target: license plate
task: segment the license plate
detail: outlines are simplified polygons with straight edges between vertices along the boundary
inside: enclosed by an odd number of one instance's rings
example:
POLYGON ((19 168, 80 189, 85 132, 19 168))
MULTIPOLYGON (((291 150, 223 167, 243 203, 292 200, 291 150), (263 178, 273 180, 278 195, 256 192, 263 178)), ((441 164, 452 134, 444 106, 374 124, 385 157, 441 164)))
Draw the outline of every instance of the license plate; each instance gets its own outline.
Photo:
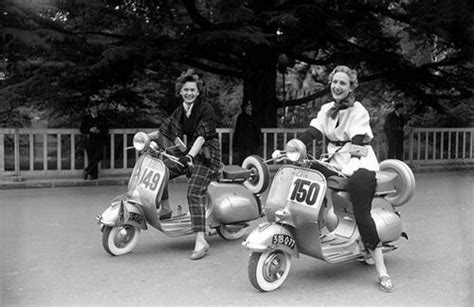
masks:
POLYGON ((275 234, 277 235, 273 235, 272 242, 272 244, 284 245, 292 249, 294 249, 296 243, 294 239, 291 237, 287 235, 281 234, 275 234))

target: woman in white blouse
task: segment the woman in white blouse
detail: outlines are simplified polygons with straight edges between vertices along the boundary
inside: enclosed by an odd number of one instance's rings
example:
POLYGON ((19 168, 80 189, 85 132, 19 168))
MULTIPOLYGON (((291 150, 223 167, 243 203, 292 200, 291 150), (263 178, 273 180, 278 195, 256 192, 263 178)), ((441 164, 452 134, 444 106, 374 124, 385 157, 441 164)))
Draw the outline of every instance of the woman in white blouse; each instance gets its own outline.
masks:
MULTIPOLYGON (((327 150, 330 158, 329 162, 349 177, 348 190, 350 194, 359 231, 364 244, 374 261, 379 280, 380 289, 386 292, 391 292, 394 287, 385 265, 381 248, 381 244, 370 211, 376 184, 375 171, 379 169, 379 164, 370 143, 373 138, 373 134, 370 125, 370 117, 368 112, 361 103, 355 100, 354 91, 358 85, 357 72, 346 66, 338 66, 329 74, 329 82, 333 101, 323 105, 316 118, 312 120, 309 127, 300 138, 303 143, 308 144, 316 138, 320 139, 324 135, 328 140, 327 150), (347 152, 352 144, 367 147, 368 153, 365 157, 353 156, 347 152)), ((326 169, 322 171, 325 176, 330 176, 331 172, 326 169)))

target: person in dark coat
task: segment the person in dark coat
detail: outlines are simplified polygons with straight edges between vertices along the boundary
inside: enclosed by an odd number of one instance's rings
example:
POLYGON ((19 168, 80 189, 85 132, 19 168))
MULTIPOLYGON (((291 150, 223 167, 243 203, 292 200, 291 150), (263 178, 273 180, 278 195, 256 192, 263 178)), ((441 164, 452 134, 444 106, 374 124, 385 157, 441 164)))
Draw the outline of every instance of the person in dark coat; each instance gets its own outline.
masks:
POLYGON ((84 180, 88 179, 93 180, 98 178, 98 163, 102 160, 104 147, 107 141, 108 127, 106 118, 98 114, 98 109, 97 105, 92 105, 87 108, 86 113, 83 117, 81 122, 80 131, 85 137, 85 146, 88 160, 88 164, 83 173, 84 180))
POLYGON ((236 150, 237 155, 238 155, 237 159, 238 165, 242 164, 243 160, 250 155, 254 154, 258 154, 259 147, 261 144, 261 134, 260 125, 256 121, 252 115, 253 108, 252 104, 249 100, 244 106, 244 111, 238 116, 235 127, 233 138, 233 145, 236 150))
MULTIPOLYGON (((220 146, 216 129, 217 125, 217 117, 211 104, 200 99, 203 86, 203 82, 192 68, 182 73, 176 81, 177 96, 181 97, 182 102, 160 126, 159 130, 149 133, 152 139, 157 140, 161 136, 171 141, 178 137, 182 139, 185 135, 190 148, 183 154, 178 152, 180 165, 168 159, 163 160, 169 171, 169 180, 185 174, 189 176, 189 183, 187 191, 187 198, 192 225, 192 230, 195 234, 195 246, 190 256, 191 261, 203 258, 209 251, 210 247, 205 238, 206 228, 206 195, 208 186, 214 176, 218 173, 220 166, 220 146)), ((172 214, 169 202, 168 186, 164 189, 160 205, 160 220, 171 218, 172 214)))
POLYGON ((387 138, 388 148, 388 153, 387 157, 390 159, 394 159, 403 160, 404 156, 404 133, 403 129, 405 124, 405 119, 403 115, 403 103, 395 103, 394 106, 394 110, 387 115, 386 120, 384 126, 384 130, 387 138))

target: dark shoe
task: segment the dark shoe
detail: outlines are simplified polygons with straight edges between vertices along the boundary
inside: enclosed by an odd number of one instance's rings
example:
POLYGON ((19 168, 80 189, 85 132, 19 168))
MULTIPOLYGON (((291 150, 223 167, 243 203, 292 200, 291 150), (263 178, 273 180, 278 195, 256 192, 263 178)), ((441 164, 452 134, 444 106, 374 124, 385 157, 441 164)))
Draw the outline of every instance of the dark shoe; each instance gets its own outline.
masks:
POLYGON ((172 210, 167 213, 162 215, 160 215, 159 219, 162 220, 166 220, 171 218, 172 216, 173 211, 172 210))
POLYGON ((83 179, 86 180, 88 179, 88 175, 89 175, 87 171, 87 170, 84 169, 83 172, 83 179))
POLYGON ((197 260, 202 258, 209 252, 210 246, 206 241, 206 243, 203 248, 202 248, 199 250, 193 250, 193 251, 190 257, 191 260, 197 260))
POLYGON ((393 291, 394 287, 394 286, 391 280, 390 276, 386 275, 384 276, 379 276, 379 288, 384 292, 385 292, 389 293, 393 291))
POLYGON ((98 176, 92 177, 94 176, 90 176, 89 179, 90 180, 94 180, 98 179, 98 176))

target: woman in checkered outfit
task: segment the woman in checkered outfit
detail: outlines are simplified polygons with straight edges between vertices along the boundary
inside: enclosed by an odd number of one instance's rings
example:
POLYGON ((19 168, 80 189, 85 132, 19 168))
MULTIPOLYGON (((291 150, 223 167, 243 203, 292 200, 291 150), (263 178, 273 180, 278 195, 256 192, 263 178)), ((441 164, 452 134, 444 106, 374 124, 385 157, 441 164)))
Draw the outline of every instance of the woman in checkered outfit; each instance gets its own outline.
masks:
MULTIPOLYGON (((183 102, 160 127, 159 131, 149 134, 154 139, 161 134, 169 140, 173 140, 177 137, 186 136, 188 144, 192 144, 191 149, 179 158, 180 165, 169 160, 164 161, 169 170, 171 179, 184 174, 188 174, 190 183, 187 192, 187 197, 192 223, 192 230, 196 233, 195 246, 190 258, 194 261, 205 256, 208 252, 210 247, 205 238, 206 223, 205 218, 206 191, 212 177, 218 172, 220 165, 220 149, 216 130, 217 118, 213 108, 210 104, 199 99, 202 88, 202 81, 193 69, 188 69, 176 80, 176 93, 182 98, 183 102)), ((166 187, 163 193, 161 204, 160 219, 167 219, 171 217, 172 212, 170 208, 168 197, 168 188, 166 187)))

